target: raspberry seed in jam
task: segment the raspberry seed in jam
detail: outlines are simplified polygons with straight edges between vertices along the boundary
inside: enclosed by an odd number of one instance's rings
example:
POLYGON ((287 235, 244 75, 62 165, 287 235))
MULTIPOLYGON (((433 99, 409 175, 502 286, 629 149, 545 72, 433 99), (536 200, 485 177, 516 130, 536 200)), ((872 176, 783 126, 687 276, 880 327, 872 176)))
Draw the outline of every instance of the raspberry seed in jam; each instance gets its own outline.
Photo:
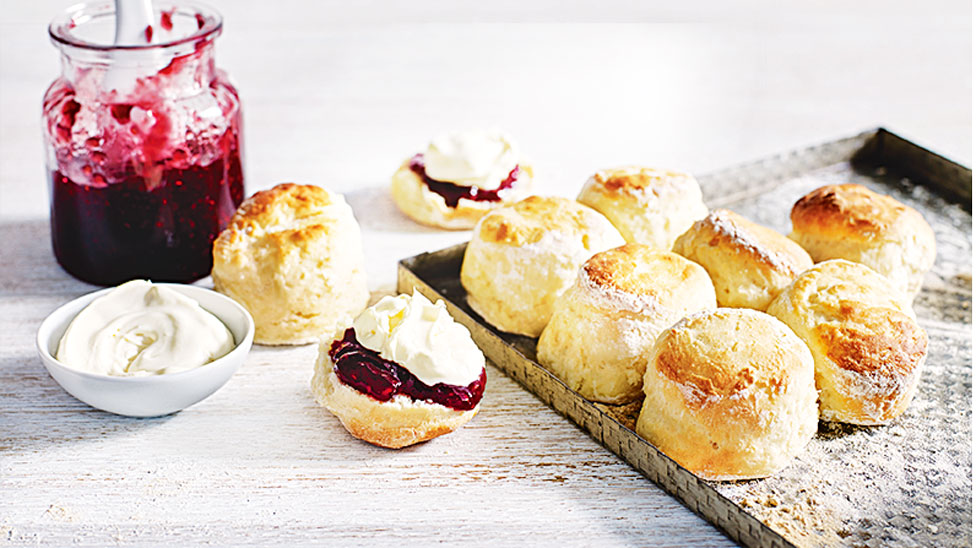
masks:
POLYGON ((406 369, 398 364, 380 357, 378 353, 363 346, 358 342, 354 329, 350 328, 345 331, 343 338, 333 342, 329 351, 334 365, 334 371, 341 381, 356 390, 377 400, 387 402, 397 395, 404 395, 416 400, 439 404, 460 411, 467 411, 475 408, 481 400, 486 384, 486 374, 483 368, 479 378, 467 386, 459 386, 440 383, 430 386, 424 383, 406 369))
POLYGON ((473 201, 483 201, 496 202, 501 200, 500 192, 512 187, 520 175, 520 169, 518 165, 513 168, 506 179, 502 181, 498 188, 491 190, 481 189, 476 187, 457 185, 453 183, 444 181, 438 181, 429 177, 426 172, 423 154, 416 154, 410 161, 409 168, 422 179, 430 190, 443 197, 447 206, 455 209, 462 198, 473 201))

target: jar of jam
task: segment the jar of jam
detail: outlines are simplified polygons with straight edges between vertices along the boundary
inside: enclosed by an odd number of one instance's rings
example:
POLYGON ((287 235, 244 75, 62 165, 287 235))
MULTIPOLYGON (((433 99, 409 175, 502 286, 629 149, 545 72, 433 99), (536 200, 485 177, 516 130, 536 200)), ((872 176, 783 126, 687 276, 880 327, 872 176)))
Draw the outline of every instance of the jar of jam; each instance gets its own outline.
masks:
POLYGON ((111 285, 135 278, 186 282, 209 275, 212 265, 212 243, 243 199, 241 109, 238 94, 224 72, 215 68, 214 42, 223 29, 220 15, 208 7, 183 1, 154 3, 153 24, 145 28, 145 43, 119 46, 114 44, 115 14, 111 1, 76 6, 52 22, 48 32, 61 53, 62 74, 51 85, 44 96, 42 121, 50 189, 50 217, 53 251, 60 265, 73 276, 94 284, 111 285))

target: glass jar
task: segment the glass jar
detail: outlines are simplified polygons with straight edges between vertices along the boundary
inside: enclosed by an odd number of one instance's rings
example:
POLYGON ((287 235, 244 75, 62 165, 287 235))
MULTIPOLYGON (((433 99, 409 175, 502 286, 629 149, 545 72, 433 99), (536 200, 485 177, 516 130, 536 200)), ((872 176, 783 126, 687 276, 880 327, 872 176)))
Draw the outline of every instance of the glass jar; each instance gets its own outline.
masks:
POLYGON ((77 5, 51 23, 49 30, 53 42, 61 51, 62 75, 51 84, 44 97, 42 119, 50 193, 50 221, 54 255, 65 270, 80 280, 110 286, 133 278, 186 282, 209 275, 212 265, 212 243, 243 199, 241 109, 237 91, 214 63, 214 41, 223 29, 220 15, 206 6, 180 1, 154 3, 155 23, 146 29, 147 44, 124 46, 112 45, 115 19, 112 2, 77 5))

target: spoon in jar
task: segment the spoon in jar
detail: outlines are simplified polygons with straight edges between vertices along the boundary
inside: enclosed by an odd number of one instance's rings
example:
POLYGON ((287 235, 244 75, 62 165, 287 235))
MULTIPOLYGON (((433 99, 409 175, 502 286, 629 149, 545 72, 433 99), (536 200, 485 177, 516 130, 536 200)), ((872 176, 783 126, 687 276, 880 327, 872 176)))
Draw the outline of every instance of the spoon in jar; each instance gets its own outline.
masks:
MULTIPOLYGON (((154 17, 151 0, 115 0, 116 25, 115 30, 114 45, 121 46, 143 45, 152 43, 154 17)), ((117 90, 120 94, 127 90, 131 90, 137 78, 143 74, 145 63, 138 63, 139 59, 131 59, 129 55, 123 60, 122 56, 116 54, 110 67, 106 72, 103 82, 103 88, 107 91, 117 90)))
POLYGON ((137 45, 151 43, 153 32, 152 24, 154 19, 151 0, 115 0, 116 12, 116 21, 114 45, 137 45))

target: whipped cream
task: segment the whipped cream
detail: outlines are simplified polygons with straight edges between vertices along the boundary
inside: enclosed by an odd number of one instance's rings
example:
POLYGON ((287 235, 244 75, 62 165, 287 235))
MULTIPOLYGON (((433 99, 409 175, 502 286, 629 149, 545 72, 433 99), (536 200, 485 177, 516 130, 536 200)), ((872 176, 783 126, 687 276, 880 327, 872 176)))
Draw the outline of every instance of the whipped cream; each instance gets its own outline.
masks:
POLYGON ((203 366, 230 352, 234 346, 233 335, 219 319, 202 308, 196 301, 173 290, 144 280, 134 280, 123 284, 93 301, 73 319, 60 341, 56 356, 59 361, 71 367, 88 372, 116 376, 142 376, 180 372, 203 366))
POLYGON ((440 136, 431 141, 424 154, 426 175, 435 180, 448 182, 461 186, 475 187, 480 189, 491 190, 497 189, 519 162, 516 143, 506 134, 497 130, 472 130, 440 136))
POLYGON ((442 300, 434 304, 416 291, 412 296, 402 295, 385 297, 359 315, 353 323, 357 339, 364 347, 379 353, 381 357, 399 364, 430 387, 440 383, 465 387, 479 378, 485 366, 485 358, 465 327, 455 322, 449 314, 442 300))

